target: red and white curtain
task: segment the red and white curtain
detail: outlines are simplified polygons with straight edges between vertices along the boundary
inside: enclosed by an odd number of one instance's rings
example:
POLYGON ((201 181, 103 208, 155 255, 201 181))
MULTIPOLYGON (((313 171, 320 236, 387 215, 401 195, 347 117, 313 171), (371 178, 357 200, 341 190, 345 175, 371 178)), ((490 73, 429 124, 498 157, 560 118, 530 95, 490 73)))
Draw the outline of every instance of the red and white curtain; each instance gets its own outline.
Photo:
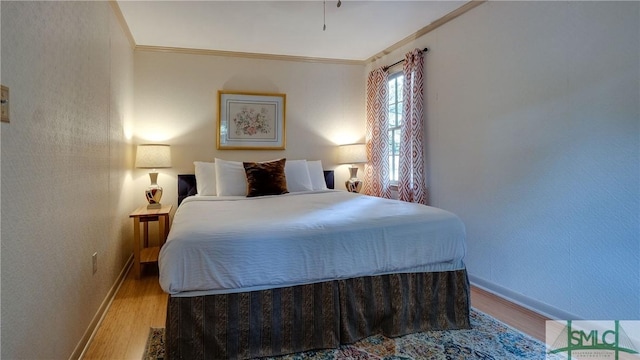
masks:
POLYGON ((388 120, 388 72, 386 68, 380 68, 370 72, 367 81, 367 95, 366 112, 367 116, 365 141, 368 161, 365 165, 365 175, 362 193, 369 195, 386 198, 391 198, 391 194, 389 174, 389 140, 388 129, 389 125, 388 120))
POLYGON ((406 54, 403 68, 404 75, 403 98, 403 123, 401 131, 401 137, 399 161, 398 196, 400 200, 424 204, 428 203, 425 177, 423 133, 423 55, 421 50, 416 49, 406 54))

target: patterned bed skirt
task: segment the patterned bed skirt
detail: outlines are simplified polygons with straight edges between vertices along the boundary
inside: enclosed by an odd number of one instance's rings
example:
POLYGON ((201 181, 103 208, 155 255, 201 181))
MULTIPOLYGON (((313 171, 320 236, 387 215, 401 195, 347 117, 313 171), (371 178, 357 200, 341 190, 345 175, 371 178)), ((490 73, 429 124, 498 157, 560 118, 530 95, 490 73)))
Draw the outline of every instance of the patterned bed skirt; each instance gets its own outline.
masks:
POLYGON ((392 337, 420 331, 469 328, 470 293, 466 270, 446 272, 395 274, 358 278, 244 293, 188 297, 169 297, 166 327, 166 355, 168 359, 241 359, 279 355, 315 349, 336 348, 342 343, 352 343, 374 334, 382 334, 392 337))

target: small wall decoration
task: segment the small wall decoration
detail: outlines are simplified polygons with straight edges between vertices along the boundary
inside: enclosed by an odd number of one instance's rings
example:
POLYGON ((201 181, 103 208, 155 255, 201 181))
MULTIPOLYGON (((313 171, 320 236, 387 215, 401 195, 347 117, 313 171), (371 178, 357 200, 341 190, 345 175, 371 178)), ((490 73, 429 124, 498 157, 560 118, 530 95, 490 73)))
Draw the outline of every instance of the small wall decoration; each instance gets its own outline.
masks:
POLYGON ((218 111, 217 148, 223 150, 227 149, 232 150, 242 149, 247 150, 285 150, 285 116, 286 94, 253 93, 218 91, 218 111))

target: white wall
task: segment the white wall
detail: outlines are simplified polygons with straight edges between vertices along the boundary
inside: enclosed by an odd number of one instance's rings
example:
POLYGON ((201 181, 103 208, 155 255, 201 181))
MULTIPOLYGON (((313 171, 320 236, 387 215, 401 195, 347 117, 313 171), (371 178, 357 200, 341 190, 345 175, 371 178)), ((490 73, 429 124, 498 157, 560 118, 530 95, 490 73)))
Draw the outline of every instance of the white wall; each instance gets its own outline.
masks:
MULTIPOLYGON (((333 169, 337 166, 335 157, 337 144, 357 142, 364 139, 364 65, 331 64, 174 53, 137 51, 135 55, 135 119, 133 132, 135 144, 157 142, 171 144, 173 165, 172 169, 159 169, 159 184, 165 189, 162 202, 177 204, 176 174, 194 173, 193 161, 213 161, 215 157, 226 159, 260 161, 278 158, 322 160, 325 169, 333 169), (286 150, 276 151, 216 150, 216 127, 218 112, 218 90, 286 94, 286 150)), ((148 170, 141 169, 134 172, 135 192, 140 194, 140 201, 144 202, 144 190, 149 184, 148 170)), ((344 181, 349 177, 346 165, 336 169, 336 187, 344 187, 344 181)))
POLYGON ((395 61, 411 48, 428 46, 431 50, 425 57, 425 73, 427 153, 431 204, 457 213, 467 225, 468 251, 466 260, 472 281, 554 316, 596 319, 640 319, 640 158, 639 135, 640 109, 640 2, 488 2, 380 60, 377 66, 395 61))
POLYGON ((2 340, 1 357, 9 359, 68 358, 81 347, 100 307, 131 254, 131 225, 128 217, 132 204, 127 193, 131 187, 131 146, 123 128, 131 121, 133 82, 133 52, 107 2, 11 2, 1 1, 2 64, 2 83, 11 89, 11 124, 1 124, 2 262, 2 340), (98 252, 98 272, 93 275, 91 255, 98 252))

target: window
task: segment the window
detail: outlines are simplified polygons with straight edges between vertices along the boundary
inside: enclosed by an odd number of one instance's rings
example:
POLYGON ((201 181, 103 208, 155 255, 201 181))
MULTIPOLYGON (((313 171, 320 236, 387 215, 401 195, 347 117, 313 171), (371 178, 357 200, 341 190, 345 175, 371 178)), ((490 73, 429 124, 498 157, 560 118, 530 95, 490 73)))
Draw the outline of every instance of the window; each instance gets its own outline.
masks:
POLYGON ((389 101, 388 105, 389 117, 389 137, 390 141, 389 156, 390 180, 392 185, 397 185, 399 170, 399 156, 401 136, 401 130, 403 110, 403 83, 404 77, 402 71, 392 74, 389 78, 388 84, 389 88, 389 101))

